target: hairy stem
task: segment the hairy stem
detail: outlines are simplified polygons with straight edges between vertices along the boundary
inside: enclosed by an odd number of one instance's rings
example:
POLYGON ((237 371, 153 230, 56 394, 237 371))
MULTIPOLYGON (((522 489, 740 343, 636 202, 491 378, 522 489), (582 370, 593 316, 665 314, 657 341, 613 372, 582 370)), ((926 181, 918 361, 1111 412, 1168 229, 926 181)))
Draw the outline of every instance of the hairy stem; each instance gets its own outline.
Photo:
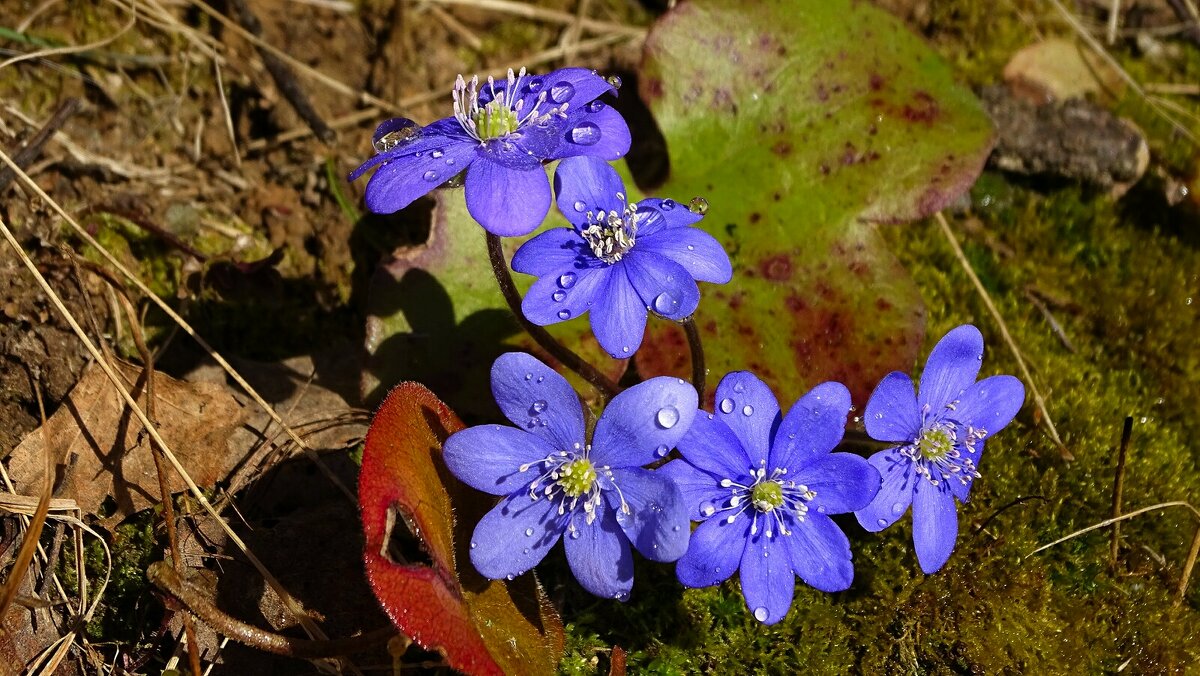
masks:
POLYGON ((504 255, 500 237, 491 233, 487 233, 487 246, 490 260, 496 280, 503 295, 513 314, 521 325, 540 347, 565 366, 579 375, 597 389, 605 399, 610 399, 619 392, 619 387, 597 369, 574 352, 557 341, 542 327, 535 325, 526 318, 521 310, 521 297, 515 286, 504 255))
POLYGON ((706 382, 706 369, 703 348, 700 335, 693 316, 689 316, 681 321, 686 334, 691 356, 692 368, 692 383, 697 393, 700 406, 704 406, 706 382))

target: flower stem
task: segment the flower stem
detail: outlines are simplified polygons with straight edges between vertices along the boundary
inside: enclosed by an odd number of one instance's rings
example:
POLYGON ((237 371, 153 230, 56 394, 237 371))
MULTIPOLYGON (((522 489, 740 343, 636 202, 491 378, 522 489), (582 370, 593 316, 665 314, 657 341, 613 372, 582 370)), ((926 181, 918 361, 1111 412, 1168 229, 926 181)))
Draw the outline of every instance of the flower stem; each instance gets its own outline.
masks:
POLYGON ((521 297, 515 286, 504 255, 500 237, 488 232, 486 238, 489 257, 497 283, 510 309, 520 324, 540 347, 565 366, 575 372, 595 388, 606 399, 611 399, 620 391, 617 385, 584 359, 552 337, 544 328, 529 321, 521 310, 521 297))
POLYGON ((691 355, 692 367, 692 383, 698 395, 700 406, 704 406, 706 379, 706 371, 703 348, 700 335, 693 316, 689 316, 681 321, 686 334, 691 355))

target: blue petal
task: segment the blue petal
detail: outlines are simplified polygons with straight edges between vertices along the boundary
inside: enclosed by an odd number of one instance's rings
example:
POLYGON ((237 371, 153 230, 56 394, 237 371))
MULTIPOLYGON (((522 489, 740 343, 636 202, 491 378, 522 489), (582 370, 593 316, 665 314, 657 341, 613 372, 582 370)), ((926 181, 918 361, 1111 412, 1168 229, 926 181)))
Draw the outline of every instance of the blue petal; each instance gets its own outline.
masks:
POLYGON ((842 439, 851 404, 850 393, 842 383, 827 382, 818 385, 800 398, 791 408, 783 419, 773 439, 769 462, 771 468, 785 468, 793 473, 825 457, 842 439))
MULTIPOLYGON (((687 462, 699 469, 718 477, 718 481, 726 478, 745 484, 752 480, 750 470, 757 467, 744 450, 740 439, 722 420, 716 419, 715 415, 701 410, 696 415, 688 432, 679 442, 677 447, 687 462)), ((723 494, 728 495, 728 489, 722 489, 723 494)))
POLYGON ((543 169, 539 166, 526 170, 510 169, 491 161, 482 159, 473 163, 467 172, 465 188, 466 205, 471 216, 489 232, 501 236, 519 236, 527 234, 539 227, 548 212, 551 200, 549 182, 543 169))
POLYGON ((568 267, 553 272, 537 280, 526 293, 522 303, 522 314, 534 324, 544 326, 576 318, 589 310, 607 287, 607 280, 612 268, 578 268, 568 267), (568 286, 561 281, 569 273, 573 280, 568 286))
POLYGON ((651 237, 658 234, 664 230, 675 230, 696 224, 703 219, 703 215, 694 213, 686 205, 677 203, 673 200, 660 198, 646 198, 637 203, 638 211, 643 214, 639 217, 638 238, 651 237))
POLYGON ((765 466, 774 429, 780 423, 780 410, 776 399, 768 386, 747 370, 728 373, 718 385, 715 396, 717 417, 731 429, 739 439, 746 454, 755 466, 765 466))
MULTIPOLYGON (((964 472, 953 476, 947 482, 951 491, 958 500, 963 503, 969 502, 969 493, 973 484, 974 476, 964 472), (960 477, 965 480, 965 484, 959 480, 960 477)), ((959 452, 972 460, 978 471, 984 447, 984 441, 976 441, 973 450, 961 445, 959 447, 959 452)))
MULTIPOLYGON (((546 104, 556 105, 569 104, 569 109, 581 108, 585 104, 607 93, 617 94, 617 90, 602 77, 592 70, 580 67, 569 67, 552 71, 541 77, 543 83, 540 90, 547 92, 546 104), (553 96, 554 88, 564 84, 569 85, 571 89, 569 97, 553 96)), ((566 92, 565 88, 558 91, 566 92)))
POLYGON ((949 331, 934 347, 928 358, 920 379, 918 403, 922 411, 935 415, 939 414, 948 404, 958 399, 965 389, 974 383, 980 368, 984 345, 982 336, 977 328, 971 325, 963 325, 949 331))
POLYGON ((572 228, 553 228, 539 234, 522 244, 511 259, 511 268, 518 272, 541 277, 551 272, 569 268, 587 267, 588 260, 595 261, 579 233, 572 228))
POLYGON ((482 518, 476 527, 472 536, 470 555, 471 561, 481 574, 491 579, 499 579, 522 574, 540 562, 559 539, 565 526, 565 519, 557 515, 557 502, 544 498, 533 500, 523 491, 505 498, 482 518))
POLYGON ((625 205, 616 197, 617 193, 625 194, 625 187, 617 172, 604 159, 582 156, 565 159, 559 163, 554 175, 554 188, 557 206, 567 220, 574 225, 581 228, 586 226, 588 212, 613 211, 621 212, 625 205))
POLYGON ((732 268, 728 255, 717 240, 707 233, 696 228, 674 228, 649 235, 643 235, 639 229, 636 244, 637 251, 656 253, 681 265, 695 280, 721 284, 729 282, 732 276, 732 268))
POLYGON ((590 156, 612 161, 623 157, 628 151, 631 145, 631 135, 627 124, 623 117, 614 109, 606 106, 593 113, 589 112, 579 115, 571 115, 562 127, 560 141, 548 157, 553 158, 564 158, 578 156, 590 156))
POLYGON ((834 453, 825 455, 816 461, 788 474, 788 478, 797 483, 806 486, 817 494, 809 504, 810 509, 823 514, 840 514, 862 509, 872 502, 879 491, 881 483, 880 473, 865 458, 849 453, 834 453))
MULTIPOLYGON (((374 166, 399 158, 414 156, 419 153, 423 156, 434 149, 441 150, 447 145, 464 143, 475 148, 479 142, 465 134, 455 118, 451 117, 435 121, 420 130, 419 135, 391 149, 373 156, 358 167, 348 175, 347 180, 353 182, 374 166)), ((394 127, 395 118, 381 123, 380 130, 386 126, 394 127)))
POLYGON ((910 443, 919 436, 922 422, 912 381, 908 375, 898 371, 894 371, 885 376, 876 387, 868 400, 864 415, 864 419, 867 432, 873 439, 884 441, 910 443))
POLYGON ((947 415, 977 429, 984 429, 987 433, 983 438, 993 434, 1007 425, 1021 408, 1025 393, 1023 384, 1015 377, 1007 375, 999 375, 986 378, 972 385, 961 395, 957 410, 947 415))
POLYGON ((627 360, 639 348, 644 334, 647 317, 647 310, 631 283, 623 265, 616 263, 609 275, 607 287, 602 293, 603 297, 594 304, 590 316, 592 330, 602 348, 614 358, 627 360))
POLYGON ((365 193, 365 205, 374 213, 390 213, 400 210, 431 191, 463 170, 472 167, 476 156, 473 142, 463 140, 442 138, 439 144, 432 139, 428 142, 437 148, 440 156, 434 158, 434 150, 419 152, 405 150, 406 154, 395 156, 380 162, 380 166, 368 183, 365 193))
POLYGON ((743 593, 747 606, 758 621, 768 625, 777 623, 785 617, 790 607, 794 592, 795 577, 791 564, 787 545, 779 540, 787 538, 777 533, 767 538, 761 529, 758 535, 747 540, 740 566, 740 579, 743 593))
POLYGON ((876 453, 869 458, 869 463, 880 473, 882 481, 879 491, 867 506, 855 512, 857 519, 864 529, 873 532, 881 531, 894 523, 901 518, 912 502, 914 487, 917 483, 925 480, 916 474, 913 461, 901 454, 897 448, 891 448, 876 453))
POLYGON ((927 574, 932 574, 941 568, 947 561, 955 546, 958 529, 958 519, 954 498, 945 480, 935 487, 929 481, 920 481, 916 487, 913 499, 913 534, 916 553, 921 569, 927 574))
POLYGON ((686 507, 679 488, 667 477, 655 472, 638 468, 613 469, 612 482, 617 489, 604 491, 609 507, 615 511, 617 520, 632 544, 642 555, 651 560, 661 562, 675 561, 688 549, 690 526, 686 507), (620 511, 622 498, 629 509, 629 515, 620 511))
POLYGON ((676 446, 692 424, 697 412, 698 399, 694 387, 677 378, 660 376, 642 382, 620 393, 609 402, 596 425, 593 437, 592 461, 598 466, 621 467, 640 467, 664 457, 668 451, 676 446))
POLYGON ((585 589, 596 596, 626 600, 633 584, 633 560, 629 542, 616 520, 613 512, 602 500, 595 509, 596 519, 589 525, 582 511, 578 509, 571 519, 575 529, 564 538, 565 550, 568 563, 575 577, 585 589))
POLYGON ((584 421, 581 404, 575 391, 562 376, 529 354, 512 351, 497 358, 491 370, 491 382, 493 395, 503 414, 518 427, 544 439, 558 450, 569 450, 584 441, 584 421))
POLYGON ((832 593, 845 590, 851 585, 854 573, 849 542, 842 530, 828 517, 810 512, 804 522, 791 523, 791 533, 783 538, 793 570, 807 584, 821 591, 832 593))
POLYGON ((676 571, 679 580, 685 587, 700 588, 718 584, 729 578, 738 567, 745 548, 745 540, 749 526, 748 520, 738 520, 731 524, 723 518, 714 518, 700 524, 692 534, 686 553, 678 561, 676 571))
POLYGON ((730 492, 728 488, 721 488, 719 484, 720 478, 697 468, 685 460, 673 460, 656 471, 670 480, 679 488, 688 517, 691 521, 703 521, 710 516, 702 513, 701 506, 708 504, 718 506, 728 499, 730 492))
POLYGON ((559 450, 542 438, 521 430, 501 425, 481 425, 462 430, 450 436, 443 445, 443 457, 449 469, 457 478, 474 488, 495 495, 507 495, 521 490, 541 473, 537 466, 523 473, 519 467, 544 459, 559 450))
POLYGON ((669 319, 680 320, 689 316, 696 310, 700 296, 697 284, 685 268, 679 264, 655 253, 641 251, 636 246, 622 260, 631 282, 645 306, 649 306, 655 313, 669 319))

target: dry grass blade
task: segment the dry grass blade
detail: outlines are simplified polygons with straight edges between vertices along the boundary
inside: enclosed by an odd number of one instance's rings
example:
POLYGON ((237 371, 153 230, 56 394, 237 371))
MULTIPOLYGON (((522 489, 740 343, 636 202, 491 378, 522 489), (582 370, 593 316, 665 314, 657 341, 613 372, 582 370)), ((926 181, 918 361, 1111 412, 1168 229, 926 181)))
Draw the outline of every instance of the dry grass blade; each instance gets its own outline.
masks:
POLYGON ((997 324, 1002 336, 1014 357, 1024 379, 1025 384, 1033 395, 1036 404, 1052 440, 1057 445, 1064 460, 1074 460, 1073 456, 1060 437, 1047 409, 1045 401, 1039 390, 1020 351, 1008 330, 1007 326, 986 289, 970 264, 943 214, 939 211, 935 216, 956 257, 971 280, 989 312, 997 324))
POLYGON ((0 618, 6 617, 8 609, 15 598, 36 553, 40 536, 48 514, 52 496, 55 461, 46 426, 45 410, 40 388, 36 380, 31 378, 37 398, 42 425, 42 432, 46 439, 43 452, 45 467, 40 496, 30 524, 26 527, 26 533, 9 576, 0 595, 0 618))
POLYGON ((597 34, 613 33, 628 37, 644 37, 647 31, 644 27, 630 26, 598 20, 579 17, 574 13, 550 9, 511 0, 427 0, 430 4, 441 5, 458 5, 504 13, 523 18, 545 21, 569 26, 576 23, 583 29, 597 34))
POLYGON ((118 39, 133 28, 137 22, 136 10, 132 10, 130 15, 128 23, 115 33, 92 43, 81 45, 71 45, 62 47, 48 48, 18 55, 0 63, 0 71, 6 67, 25 60, 38 59, 56 55, 81 53, 98 49, 107 45, 118 39))
MULTIPOLYGON (((0 219, 0 233, 16 251, 23 263, 36 280, 52 303, 84 345, 88 352, 101 368, 128 408, 159 447, 173 468, 186 483, 189 491, 206 512, 215 519, 226 535, 242 552, 282 600, 284 605, 310 636, 323 639, 327 638, 324 633, 303 610, 294 597, 287 591, 215 509, 178 460, 174 453, 160 435, 155 424, 151 422, 116 372, 67 308, 57 293, 23 250, 6 223, 0 219)), ((8 156, 0 153, 0 158, 9 161, 8 156)))
POLYGON ((1200 520, 1200 510, 1187 501, 1170 501, 1141 508, 1114 518, 1110 518, 1073 532, 1054 541, 1038 548, 1029 553, 1029 555, 1036 554, 1087 533, 1123 521, 1127 520, 1148 512, 1175 507, 1184 507, 1200 520))

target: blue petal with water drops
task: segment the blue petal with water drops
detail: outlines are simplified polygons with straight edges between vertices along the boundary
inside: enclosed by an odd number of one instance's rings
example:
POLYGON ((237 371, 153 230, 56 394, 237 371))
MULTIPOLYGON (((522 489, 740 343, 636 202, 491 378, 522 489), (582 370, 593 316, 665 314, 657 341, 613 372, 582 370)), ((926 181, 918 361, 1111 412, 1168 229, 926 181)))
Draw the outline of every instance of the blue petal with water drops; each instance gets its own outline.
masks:
POLYGON ((698 399, 695 389, 685 381, 672 377, 660 376, 645 381, 620 393, 610 401, 595 427, 592 458, 598 463, 615 467, 639 467, 663 458, 674 448, 690 427, 697 412, 698 399))

